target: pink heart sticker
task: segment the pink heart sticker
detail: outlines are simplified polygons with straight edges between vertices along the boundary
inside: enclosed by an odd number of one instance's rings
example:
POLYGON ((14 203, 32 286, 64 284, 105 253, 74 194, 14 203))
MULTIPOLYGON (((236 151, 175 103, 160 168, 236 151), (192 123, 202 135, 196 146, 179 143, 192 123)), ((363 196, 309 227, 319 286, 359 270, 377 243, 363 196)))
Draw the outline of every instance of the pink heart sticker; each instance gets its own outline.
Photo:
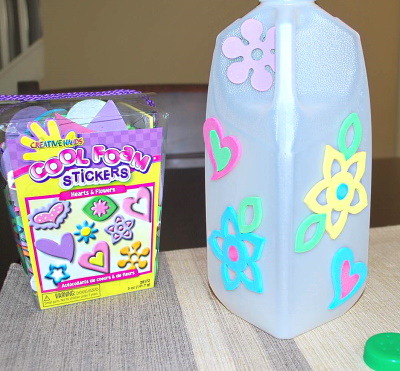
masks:
POLYGON ((213 168, 213 174, 210 180, 217 180, 228 174, 237 164, 241 155, 241 147, 237 138, 233 136, 228 136, 224 137, 222 125, 220 123, 217 119, 212 117, 206 120, 203 127, 203 133, 206 149, 209 155, 213 168))
POLYGON ((136 197, 128 197, 123 200, 123 210, 129 215, 142 220, 149 222, 151 222, 152 218, 152 194, 150 190, 145 187, 141 187, 138 191, 136 197), (144 211, 136 209, 141 202, 146 201, 144 206, 145 210, 144 211))
POLYGON ((38 224, 42 224, 50 222, 55 223, 59 215, 61 215, 64 210, 64 205, 60 202, 53 205, 53 207, 47 212, 42 212, 37 214, 33 217, 33 221, 38 224))
POLYGON ((28 216, 29 221, 29 225, 33 227, 37 230, 40 229, 44 230, 47 229, 59 228, 62 223, 64 222, 71 210, 69 201, 54 201, 49 204, 33 210, 28 216))
POLYGON ((83 268, 103 273, 108 274, 110 270, 110 260, 109 245, 104 241, 99 241, 94 247, 92 252, 88 252, 81 255, 78 261, 79 265, 83 268))
POLYGON ((351 275, 350 273, 351 265, 350 267, 350 262, 349 260, 345 260, 342 265, 341 278, 342 287, 341 288, 341 299, 342 299, 350 294, 350 293, 354 288, 357 284, 360 278, 359 274, 355 273, 351 275))

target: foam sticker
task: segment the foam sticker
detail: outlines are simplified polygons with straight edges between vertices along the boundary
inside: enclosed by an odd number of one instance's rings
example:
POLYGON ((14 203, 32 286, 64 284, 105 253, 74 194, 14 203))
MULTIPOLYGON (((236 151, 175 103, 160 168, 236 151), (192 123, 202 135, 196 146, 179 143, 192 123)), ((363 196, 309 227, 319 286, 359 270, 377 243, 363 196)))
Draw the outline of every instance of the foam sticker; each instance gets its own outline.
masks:
POLYGON ((106 274, 110 272, 110 258, 109 245, 105 241, 101 241, 96 244, 91 252, 85 253, 81 255, 78 262, 80 266, 86 269, 97 271, 106 274))
POLYGON ((357 151, 361 143, 362 137, 362 126, 359 117, 356 113, 352 113, 346 118, 341 127, 338 138, 338 149, 342 152, 346 159, 348 159, 354 155, 357 151), (347 147, 347 138, 349 133, 352 128, 353 132, 353 138, 351 144, 347 147))
POLYGON ((37 230, 43 229, 51 229, 55 228, 58 229, 68 216, 71 211, 70 205, 70 201, 58 201, 58 200, 40 208, 32 210, 34 211, 28 215, 29 225, 33 227, 37 230))
POLYGON ((138 266, 138 268, 143 269, 147 267, 148 261, 146 260, 142 260, 142 257, 147 257, 150 253, 150 249, 147 247, 142 250, 142 245, 141 241, 135 241, 131 246, 127 246, 120 249, 121 256, 125 255, 127 258, 118 261, 118 267, 123 268, 128 267, 128 269, 136 269, 136 263, 138 266))
POLYGON ((6 148, 1 155, 1 173, 4 179, 6 179, 9 187, 14 189, 14 178, 11 163, 11 161, 8 148, 6 148))
POLYGON ((61 134, 65 135, 66 134, 71 131, 73 131, 78 134, 89 133, 95 132, 95 131, 84 126, 76 123, 65 117, 61 115, 56 113, 55 118, 59 126, 61 134))
POLYGON ((107 103, 99 99, 86 99, 76 103, 76 104, 71 107, 66 116, 70 120, 80 125, 87 126, 90 122, 101 110, 105 105, 107 103))
POLYGON ((205 122, 203 128, 203 133, 206 149, 210 158, 214 171, 211 180, 217 180, 228 174, 237 164, 241 155, 241 147, 238 139, 233 136, 228 136, 224 137, 222 125, 220 123, 217 118, 208 118, 205 122))
POLYGON ((366 152, 359 152, 353 155, 350 159, 346 160, 343 154, 328 145, 326 147, 323 168, 324 179, 315 184, 314 186, 305 197, 304 202, 314 213, 326 215, 326 230, 332 239, 336 239, 342 231, 346 223, 349 214, 356 214, 363 210, 368 204, 367 194, 365 188, 361 183, 361 179, 364 174, 366 165, 366 152), (320 192, 326 192, 326 203, 320 203, 319 198, 320 192), (334 222, 332 218, 333 211, 339 212, 339 218, 334 222), (333 168, 334 164, 339 164, 341 170, 335 173, 333 168), (356 165, 356 171, 354 175, 348 170, 354 165, 356 165), (353 204, 356 193, 358 196, 358 202, 353 204))
POLYGON ((131 105, 126 102, 116 102, 117 107, 124 119, 126 124, 127 128, 131 130, 149 128, 153 128, 156 126, 154 121, 155 121, 152 115, 140 110, 132 105, 131 105))
POLYGON ((49 271, 45 276, 46 280, 47 279, 53 280, 54 285, 57 286, 61 281, 66 280, 70 278, 70 275, 66 272, 67 268, 66 264, 58 266, 51 264, 49 267, 49 271))
POLYGON ((52 240, 43 238, 36 241, 35 245, 36 249, 46 254, 56 257, 66 259, 72 262, 74 256, 75 246, 75 242, 72 233, 65 233, 61 238, 60 244, 52 240))
POLYGON ((229 37, 222 43, 222 52, 228 58, 233 60, 234 62, 230 64, 227 70, 227 78, 233 83, 238 84, 242 84, 247 81, 250 73, 252 71, 250 81, 251 85, 255 90, 263 92, 268 90, 273 86, 275 67, 275 27, 268 29, 264 37, 261 36, 264 34, 263 24, 258 20, 254 19, 247 19, 242 23, 241 28, 242 38, 236 37, 229 37))
POLYGON ((79 242, 83 240, 86 244, 88 244, 90 239, 96 239, 95 233, 97 233, 99 229, 95 228, 94 229, 95 224, 94 222, 89 224, 86 220, 80 225, 81 224, 76 225, 78 231, 74 232, 74 235, 78 237, 77 241, 79 242))
POLYGON ((314 248, 319 242, 322 238, 325 232, 326 220, 326 214, 312 214, 304 220, 298 229, 296 236, 296 244, 295 251, 299 253, 306 252, 314 248), (308 239, 306 239, 307 232, 313 225, 317 225, 315 231, 312 237, 308 239))
POLYGON ((54 118, 56 114, 63 115, 67 114, 67 110, 59 108, 58 109, 54 109, 47 111, 44 113, 35 118, 33 121, 40 123, 42 126, 46 121, 46 120, 54 118))
POLYGON ((37 288, 35 280, 35 278, 33 275, 30 279, 30 285, 33 291, 36 292, 37 292, 37 288))
POLYGON ((106 196, 98 196, 93 198, 88 202, 86 204, 82 209, 85 214, 90 218, 95 221, 103 221, 111 217, 118 208, 118 206, 110 197, 106 196))
POLYGON ((354 262, 354 255, 351 249, 344 247, 337 251, 332 262, 332 279, 334 291, 334 297, 333 301, 329 307, 329 309, 333 309, 339 306, 348 300, 358 292, 363 286, 366 280, 368 272, 367 265, 362 262, 354 262))
POLYGON ((346 225, 349 215, 358 214, 368 206, 368 195, 362 181, 366 168, 367 153, 363 151, 357 152, 362 138, 362 128, 357 114, 353 113, 342 122, 338 138, 340 152, 330 145, 326 145, 322 168, 323 179, 317 182, 309 191, 304 198, 304 202, 312 212, 321 217, 307 217, 301 224, 297 232, 295 252, 305 252, 314 248, 322 237, 322 225, 332 240, 336 239, 342 232, 346 225), (306 230, 317 222, 317 230, 310 242, 305 242, 304 238, 306 230), (346 141, 351 127, 353 130, 353 140, 349 147, 346 141))
POLYGON ((244 233, 240 232, 237 215, 233 207, 228 207, 222 216, 221 221, 221 229, 212 231, 208 238, 208 243, 212 251, 217 259, 221 260, 221 268, 222 278, 224 285, 227 290, 233 290, 239 287, 241 283, 249 290, 260 294, 264 290, 261 272, 256 262, 261 258, 266 239, 253 233, 244 233), (251 253, 245 243, 253 245, 251 253), (233 232, 229 232, 229 225, 233 226, 233 232), (251 272, 251 278, 246 274, 250 270, 251 272), (218 240, 223 241, 220 246, 218 240))
POLYGON ((126 124, 117 108, 112 100, 109 100, 102 108, 95 117, 86 128, 93 130, 97 132, 103 132, 119 130, 126 130, 127 128, 126 124))
POLYGON ((263 214, 262 206, 261 202, 261 198, 257 197, 248 197, 242 201, 239 207, 239 228, 241 233, 248 233, 252 232, 257 229, 260 225, 262 220, 263 214), (252 221, 248 224, 246 224, 246 214, 249 208, 251 208, 253 212, 253 216, 252 221))
POLYGON ((11 135, 20 135, 27 134, 27 126, 31 121, 36 121, 38 117, 42 117, 48 110, 40 106, 30 106, 24 108, 20 110, 12 117, 10 121, 11 125, 16 128, 17 133, 10 133, 9 127, 6 134, 8 138, 11 135))
POLYGON ((123 209, 125 213, 138 219, 143 220, 147 222, 151 222, 152 218, 152 195, 150 190, 144 186, 139 189, 136 197, 128 197, 123 200, 123 209))
POLYGON ((104 229, 106 233, 110 234, 112 238, 112 244, 116 244, 123 239, 128 240, 133 240, 133 234, 132 229, 135 224, 135 219, 130 219, 126 220, 122 215, 117 215, 114 219, 114 224, 110 225, 104 229))

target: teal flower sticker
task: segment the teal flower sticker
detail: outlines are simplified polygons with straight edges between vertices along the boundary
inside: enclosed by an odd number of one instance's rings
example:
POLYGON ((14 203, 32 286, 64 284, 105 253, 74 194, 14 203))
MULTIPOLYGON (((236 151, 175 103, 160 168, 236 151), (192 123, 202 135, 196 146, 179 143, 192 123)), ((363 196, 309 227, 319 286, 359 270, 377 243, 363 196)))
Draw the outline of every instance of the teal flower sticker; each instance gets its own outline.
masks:
POLYGON ((241 233, 237 215, 233 207, 229 206, 225 211, 221 219, 221 230, 214 230, 210 235, 208 239, 209 246, 214 254, 222 263, 220 268, 224 285, 227 290, 233 290, 239 287, 241 283, 249 290, 258 293, 263 292, 263 284, 260 269, 256 263, 261 257, 266 239, 253 233, 241 233), (252 244, 253 247, 251 256, 245 242, 252 244), (233 233, 230 233, 229 228, 230 223, 233 228, 233 233))

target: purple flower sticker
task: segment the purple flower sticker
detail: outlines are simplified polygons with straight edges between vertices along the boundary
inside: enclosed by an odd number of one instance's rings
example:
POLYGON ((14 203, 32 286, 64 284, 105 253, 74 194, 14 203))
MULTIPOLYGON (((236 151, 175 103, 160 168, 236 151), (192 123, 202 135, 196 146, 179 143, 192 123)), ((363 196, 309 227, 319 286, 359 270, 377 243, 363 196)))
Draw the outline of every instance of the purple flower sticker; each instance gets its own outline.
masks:
POLYGON ((129 240, 133 240, 133 234, 132 229, 135 224, 135 219, 126 219, 121 215, 117 215, 114 220, 114 223, 110 225, 104 229, 106 233, 110 234, 112 238, 112 243, 115 244, 122 239, 129 240))
POLYGON ((225 56, 230 59, 235 59, 241 56, 243 60, 232 63, 227 70, 227 76, 230 81, 236 84, 242 84, 248 79, 250 70, 253 71, 250 81, 253 88, 259 91, 268 91, 272 86, 274 81, 272 73, 275 72, 275 27, 270 28, 266 33, 265 38, 262 38, 263 30, 263 26, 261 22, 255 19, 248 19, 241 25, 241 34, 243 38, 235 37, 229 37, 223 42, 222 51, 225 56))

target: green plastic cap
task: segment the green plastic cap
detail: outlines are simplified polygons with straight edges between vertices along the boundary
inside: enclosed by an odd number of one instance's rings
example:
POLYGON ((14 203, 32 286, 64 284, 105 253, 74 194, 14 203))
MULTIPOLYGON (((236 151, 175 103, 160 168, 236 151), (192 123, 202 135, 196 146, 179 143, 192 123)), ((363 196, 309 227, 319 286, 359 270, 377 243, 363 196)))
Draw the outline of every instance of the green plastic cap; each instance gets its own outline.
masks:
POLYGON ((373 336, 368 339, 365 345, 364 352, 364 361, 371 369, 378 371, 400 371, 400 333, 381 333, 373 336))

